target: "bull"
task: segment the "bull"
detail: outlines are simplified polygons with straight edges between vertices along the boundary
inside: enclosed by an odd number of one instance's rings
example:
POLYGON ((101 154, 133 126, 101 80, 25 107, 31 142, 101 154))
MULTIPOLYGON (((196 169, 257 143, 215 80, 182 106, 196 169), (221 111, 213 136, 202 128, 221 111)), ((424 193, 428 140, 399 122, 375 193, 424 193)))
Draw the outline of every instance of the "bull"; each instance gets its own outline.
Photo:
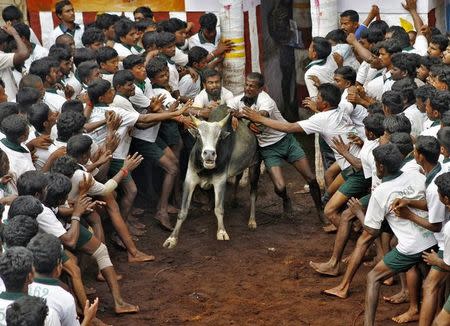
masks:
POLYGON ((197 185, 204 189, 214 188, 215 205, 214 212, 218 221, 217 240, 229 240, 229 236, 226 231, 223 223, 225 191, 228 178, 241 175, 246 168, 250 168, 250 214, 248 225, 250 229, 256 229, 255 209, 257 193, 257 187, 259 176, 259 162, 257 148, 257 141, 255 135, 249 130, 245 121, 240 121, 235 131, 231 125, 231 121, 227 106, 223 105, 212 111, 207 122, 192 117, 197 129, 190 131, 197 140, 190 154, 187 171, 184 183, 181 207, 174 230, 164 243, 163 247, 170 248, 176 247, 180 229, 187 216, 192 196, 197 185))

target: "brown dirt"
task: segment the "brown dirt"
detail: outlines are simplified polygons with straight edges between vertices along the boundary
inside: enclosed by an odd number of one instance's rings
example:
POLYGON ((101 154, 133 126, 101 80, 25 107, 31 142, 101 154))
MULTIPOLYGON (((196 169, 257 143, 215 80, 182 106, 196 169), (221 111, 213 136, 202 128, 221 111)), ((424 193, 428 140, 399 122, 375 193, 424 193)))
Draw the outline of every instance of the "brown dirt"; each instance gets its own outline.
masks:
MULTIPOLYGON (((213 212, 193 208, 181 231, 178 246, 172 250, 162 248, 162 244, 169 234, 158 227, 148 215, 146 222, 149 226, 147 234, 139 239, 138 247, 156 256, 156 261, 141 265, 130 265, 126 263, 125 253, 110 249, 116 268, 124 277, 121 284, 124 299, 140 306, 141 312, 134 315, 116 317, 112 312, 112 301, 106 285, 91 281, 86 282, 96 287, 102 304, 98 316, 105 321, 117 325, 328 325, 354 325, 362 325, 362 312, 364 303, 365 277, 370 268, 363 266, 358 272, 351 289, 351 296, 345 300, 331 298, 320 294, 320 290, 335 286, 341 278, 321 277, 309 267, 309 260, 324 261, 330 256, 334 236, 323 233, 315 216, 312 201, 308 194, 293 194, 302 188, 303 181, 290 166, 285 169, 289 192, 294 202, 295 214, 293 219, 281 217, 281 202, 273 192, 271 183, 266 173, 261 177, 257 207, 258 230, 250 231, 247 226, 249 196, 248 188, 240 189, 239 196, 242 206, 237 208, 226 208, 225 225, 231 241, 217 241, 215 237, 217 224, 213 212)), ((389 318, 407 310, 407 304, 393 305, 384 302, 380 299, 377 316, 377 325, 397 325, 389 318)), ((380 296, 394 294, 399 288, 399 284, 391 287, 382 287, 380 296)), ((352 249, 355 242, 350 242, 348 248, 352 249)))

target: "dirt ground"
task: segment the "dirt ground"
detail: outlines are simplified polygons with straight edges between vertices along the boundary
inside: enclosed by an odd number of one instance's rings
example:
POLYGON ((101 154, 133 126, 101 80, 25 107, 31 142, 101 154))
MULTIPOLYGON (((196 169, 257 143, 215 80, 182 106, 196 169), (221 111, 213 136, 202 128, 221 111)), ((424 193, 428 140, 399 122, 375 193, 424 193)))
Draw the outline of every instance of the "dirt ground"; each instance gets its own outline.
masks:
MULTIPOLYGON (((231 241, 217 241, 215 237, 217 224, 213 212, 196 209, 192 209, 181 231, 178 246, 171 250, 162 248, 162 244, 169 234, 158 227, 149 216, 145 216, 148 230, 138 243, 138 247, 156 256, 156 261, 141 265, 127 265, 125 253, 110 249, 116 268, 125 277, 121 282, 123 297, 130 302, 139 305, 141 310, 139 314, 116 317, 111 311, 112 301, 106 285, 87 281, 87 285, 94 285, 101 300, 101 305, 98 317, 114 325, 328 325, 362 325, 365 284, 365 276, 370 268, 361 267, 351 288, 351 296, 345 300, 328 297, 321 294, 321 290, 336 285, 341 278, 320 277, 309 266, 309 260, 324 261, 330 256, 334 236, 323 233, 315 216, 312 201, 308 194, 295 193, 303 188, 303 179, 290 167, 286 167, 285 174, 289 181, 288 189, 294 203, 295 219, 281 218, 281 202, 273 192, 271 182, 266 173, 261 178, 257 206, 258 230, 250 231, 247 227, 249 208, 248 188, 239 189, 241 207, 225 209, 225 225, 231 241)), ((395 325, 389 318, 407 310, 407 304, 391 305, 380 300, 377 316, 377 325, 395 325)), ((393 287, 382 287, 381 294, 390 295, 399 290, 398 280, 393 287)), ((352 249, 355 242, 350 242, 348 250, 352 249)))

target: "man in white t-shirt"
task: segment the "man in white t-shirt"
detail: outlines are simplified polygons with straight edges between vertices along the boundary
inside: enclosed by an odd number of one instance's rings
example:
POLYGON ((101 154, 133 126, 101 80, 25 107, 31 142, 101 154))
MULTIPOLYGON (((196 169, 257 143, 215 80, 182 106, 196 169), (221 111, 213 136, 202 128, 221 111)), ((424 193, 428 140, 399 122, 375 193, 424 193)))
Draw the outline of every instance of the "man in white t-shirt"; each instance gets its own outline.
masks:
POLYGON ((134 54, 141 54, 144 49, 137 45, 139 38, 136 27, 134 22, 127 18, 122 18, 114 24, 114 28, 117 41, 114 45, 114 48, 117 52, 120 59, 123 59, 129 55, 134 54))
POLYGON ((216 15, 212 13, 206 13, 200 17, 199 21, 200 25, 200 31, 192 36, 188 39, 189 49, 193 48, 195 46, 199 46, 204 48, 209 52, 214 51, 217 47, 220 40, 220 32, 218 32, 217 25, 218 20, 216 15))
POLYGON ((285 130, 281 131, 284 126, 289 125, 279 111, 275 102, 264 90, 264 78, 262 74, 253 72, 247 75, 245 82, 244 93, 229 100, 227 104, 232 110, 235 117, 248 117, 249 112, 253 117, 249 119, 256 122, 260 119, 264 121, 263 124, 269 127, 258 126, 252 123, 248 126, 256 135, 259 147, 259 151, 274 185, 275 192, 283 201, 283 206, 285 213, 291 213, 292 209, 292 204, 287 192, 284 178, 282 172, 282 164, 284 160, 293 165, 306 181, 310 188, 310 193, 315 205, 319 219, 323 222, 323 216, 320 189, 314 174, 312 172, 307 158, 302 148, 293 135, 289 134, 285 130), (281 125, 282 128, 273 128, 268 122, 272 122, 277 126, 281 125))
POLYGON ((436 90, 430 97, 426 102, 426 112, 427 116, 432 122, 431 127, 422 131, 421 135, 437 137, 437 134, 440 128, 441 128, 440 121, 442 115, 449 110, 450 106, 450 95, 448 91, 442 91, 436 90))

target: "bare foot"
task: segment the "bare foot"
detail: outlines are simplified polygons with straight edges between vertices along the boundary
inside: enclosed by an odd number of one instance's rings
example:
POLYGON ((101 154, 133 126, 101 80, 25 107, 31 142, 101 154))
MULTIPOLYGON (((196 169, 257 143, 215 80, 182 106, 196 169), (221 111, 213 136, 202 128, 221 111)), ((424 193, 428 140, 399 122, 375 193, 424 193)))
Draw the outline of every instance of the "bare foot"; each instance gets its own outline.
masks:
POLYGON ((154 216, 155 219, 158 220, 162 227, 169 231, 173 231, 173 227, 170 221, 169 215, 160 211, 161 212, 157 212, 154 216))
POLYGON ((394 295, 389 297, 384 297, 383 295, 383 299, 387 302, 391 303, 392 304, 398 304, 405 303, 409 302, 409 292, 406 290, 401 290, 400 292, 394 295))
POLYGON ((127 303, 122 301, 121 303, 116 303, 115 308, 115 313, 118 314, 136 313, 139 312, 139 306, 130 304, 127 303))
POLYGON ((317 272, 324 275, 333 276, 337 276, 341 274, 342 272, 341 264, 339 263, 333 266, 330 262, 324 263, 317 263, 310 261, 310 266, 317 272))
POLYGON ((180 209, 177 208, 171 205, 168 205, 167 212, 169 214, 178 214, 180 210, 180 209))
POLYGON ((383 285, 390 286, 392 286, 394 283, 394 279, 395 278, 391 277, 387 279, 383 282, 383 285))
POLYGON ((337 297, 342 299, 346 299, 348 296, 348 290, 345 290, 338 286, 339 287, 332 288, 327 290, 323 290, 321 293, 326 295, 331 296, 337 297))
POLYGON ((393 321, 400 324, 407 323, 420 320, 419 319, 419 314, 418 309, 411 309, 411 307, 408 311, 400 315, 396 316, 392 318, 393 321))
POLYGON ((146 225, 140 222, 139 219, 133 216, 130 216, 128 220, 129 223, 133 226, 138 229, 146 229, 146 225))
POLYGON ((136 263, 154 261, 155 259, 156 258, 152 255, 148 255, 138 250, 135 255, 130 255, 132 254, 128 253, 128 262, 131 263, 136 263))
POLYGON ((136 216, 140 216, 144 215, 145 211, 144 209, 140 208, 134 208, 132 211, 132 215, 136 216))
MULTIPOLYGON (((97 275, 97 281, 101 282, 105 282, 106 281, 101 273, 99 272, 97 275)), ((116 280, 119 281, 123 279, 123 276, 119 274, 116 274, 116 280)))
POLYGON ((146 233, 145 230, 136 228, 133 224, 128 222, 127 225, 129 230, 131 234, 132 235, 137 236, 141 236, 145 234, 146 233))
POLYGON ((324 232, 329 233, 333 233, 337 232, 337 227, 332 224, 330 224, 323 227, 324 232))

